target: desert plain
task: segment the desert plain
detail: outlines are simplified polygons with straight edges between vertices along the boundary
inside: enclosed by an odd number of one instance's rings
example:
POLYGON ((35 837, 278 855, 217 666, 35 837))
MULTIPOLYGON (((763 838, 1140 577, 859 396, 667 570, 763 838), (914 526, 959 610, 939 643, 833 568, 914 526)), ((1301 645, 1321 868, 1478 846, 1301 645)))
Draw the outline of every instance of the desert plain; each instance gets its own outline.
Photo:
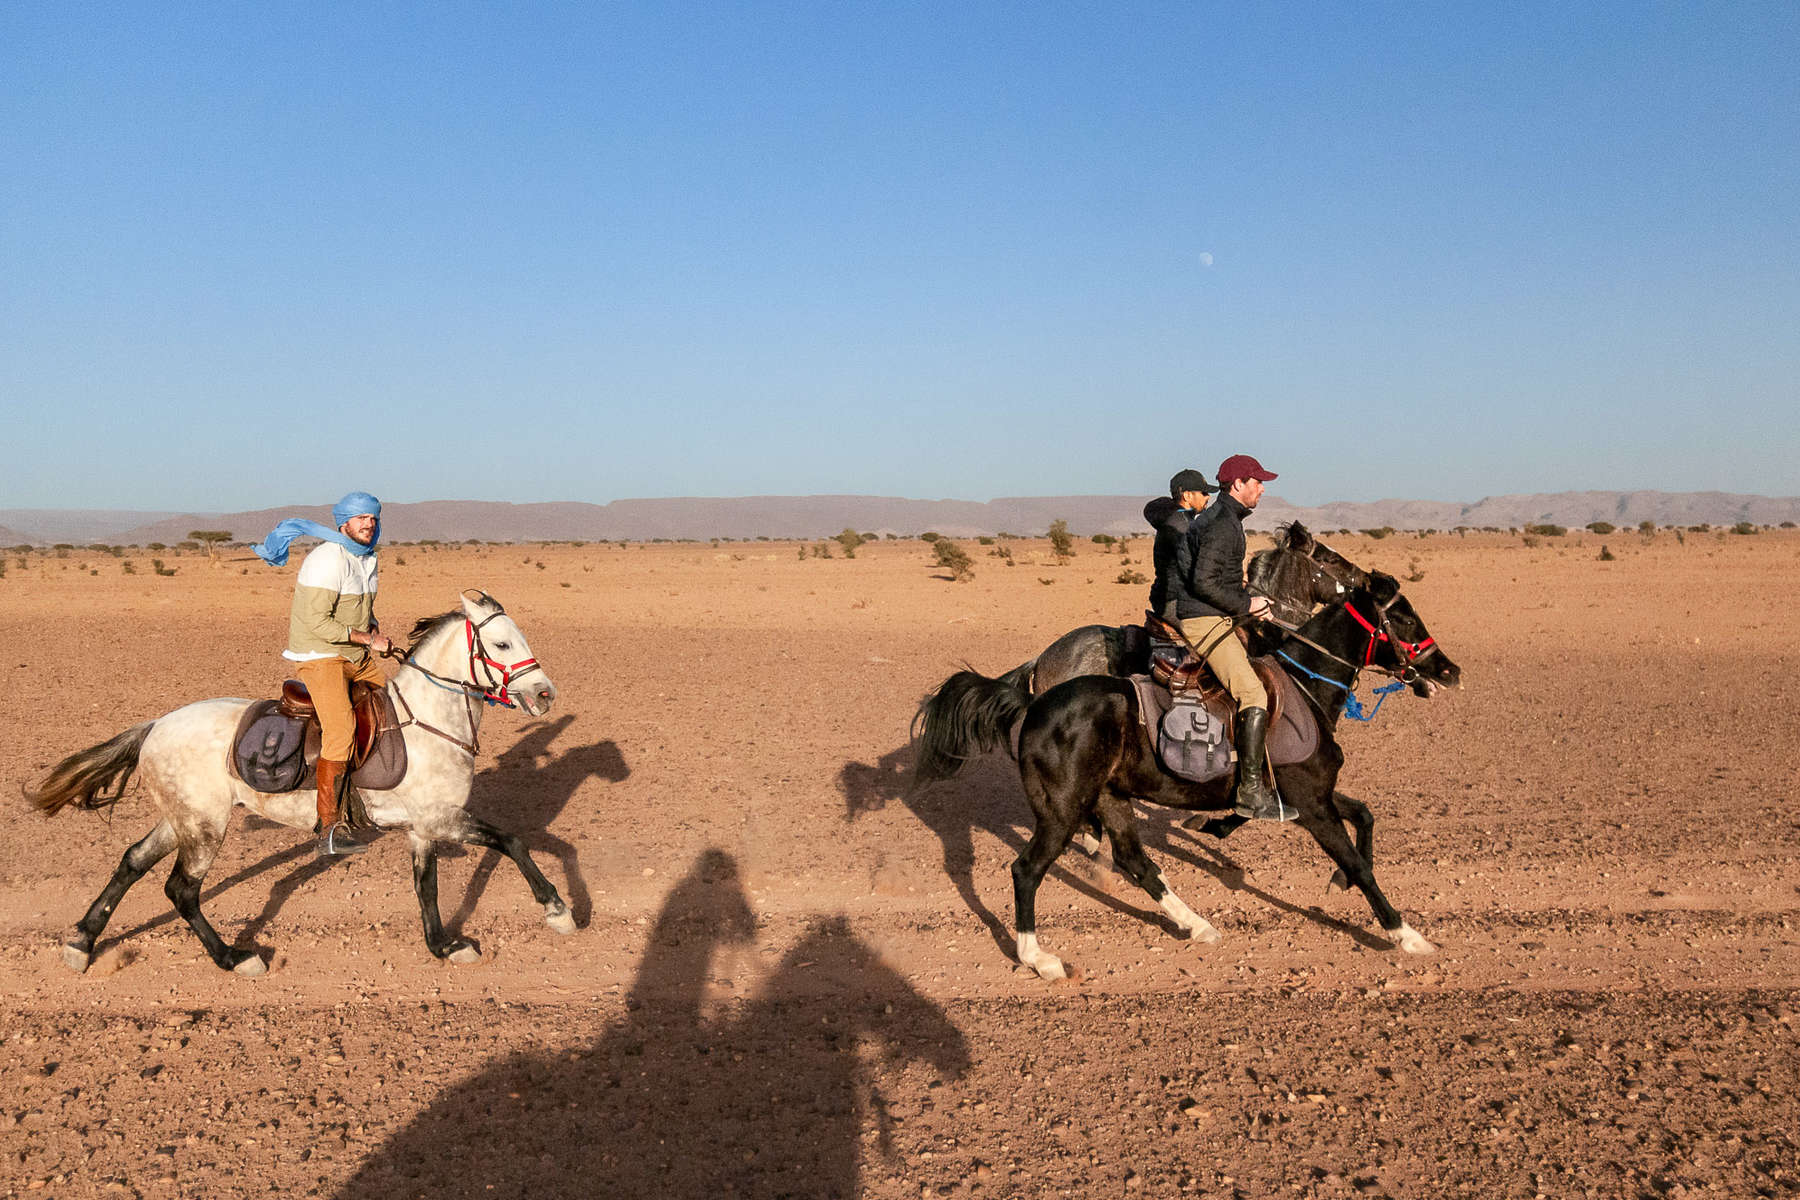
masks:
POLYGON ((293 566, 169 554, 161 576, 142 551, 8 554, 0 589, 0 1195, 148 1197, 1033 1196, 1751 1197, 1800 1192, 1800 810, 1800 628, 1792 617, 1800 535, 1659 532, 1523 540, 1502 534, 1327 538, 1360 565, 1392 571, 1465 678, 1461 691, 1391 699, 1371 725, 1345 725, 1342 789, 1373 806, 1377 878, 1436 954, 1403 955, 1382 936, 1360 895, 1326 892, 1330 863, 1298 828, 1249 825, 1220 843, 1159 810, 1141 811, 1145 844, 1177 893, 1225 934, 1216 946, 1182 941, 1148 898, 1099 859, 1067 853, 1039 893, 1040 935, 1082 978, 1054 985, 1015 969, 1009 867, 1030 826, 1015 768, 1000 754, 921 794, 908 794, 908 723, 921 696, 962 663, 998 675, 1076 625, 1137 620, 1149 541, 1112 553, 1085 541, 1060 565, 1042 540, 1011 541, 1012 566, 971 540, 974 579, 951 583, 922 541, 883 541, 825 559, 796 543, 384 546, 380 614, 391 633, 484 587, 514 614, 561 693, 546 719, 489 711, 471 809, 524 835, 581 924, 571 937, 552 933, 512 864, 480 849, 445 857, 439 887, 446 923, 480 944, 478 964, 439 963, 422 942, 405 836, 388 832, 355 861, 323 866, 305 833, 240 815, 205 884, 206 911, 228 941, 261 949, 271 969, 254 980, 216 970, 163 897, 164 862, 122 902, 86 975, 64 968, 59 944, 155 811, 136 787, 109 813, 38 817, 18 797, 59 758, 196 698, 269 695, 279 682, 293 566))

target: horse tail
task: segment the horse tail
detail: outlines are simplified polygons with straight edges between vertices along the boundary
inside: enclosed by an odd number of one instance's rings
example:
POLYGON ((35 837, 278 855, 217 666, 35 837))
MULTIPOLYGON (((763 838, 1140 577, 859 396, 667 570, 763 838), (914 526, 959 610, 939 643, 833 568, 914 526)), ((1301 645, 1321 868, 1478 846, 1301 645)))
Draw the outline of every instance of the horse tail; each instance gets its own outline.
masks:
POLYGON ((88 811, 97 811, 117 804, 137 766, 142 746, 155 721, 147 721, 128 729, 107 741, 70 755, 57 764, 39 785, 23 789, 26 802, 46 816, 53 816, 69 804, 88 811))
POLYGON ((1011 732, 1031 702, 1030 681, 1036 664, 1034 659, 993 680, 969 669, 955 673, 922 701, 912 724, 911 734, 915 752, 912 789, 956 775, 968 758, 1003 745, 1012 755, 1011 732))

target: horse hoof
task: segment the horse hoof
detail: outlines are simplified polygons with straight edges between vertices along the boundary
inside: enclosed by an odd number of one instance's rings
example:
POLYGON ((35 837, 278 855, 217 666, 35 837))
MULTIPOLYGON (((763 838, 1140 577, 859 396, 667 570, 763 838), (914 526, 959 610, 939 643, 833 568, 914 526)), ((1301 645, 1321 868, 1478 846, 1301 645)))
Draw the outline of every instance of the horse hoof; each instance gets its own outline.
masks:
POLYGON ((480 952, 473 945, 465 943, 447 955, 447 961, 458 964, 465 965, 477 962, 480 958, 480 952))
POLYGON ((1222 940, 1222 934, 1208 922, 1189 932, 1192 939, 1203 944, 1216 944, 1222 940))
POLYGON ((246 977, 254 977, 264 975, 268 970, 267 964, 258 954, 251 954, 231 967, 233 973, 246 977))
POLYGON ((1435 953, 1436 947, 1406 923, 1392 934, 1397 945, 1403 952, 1422 955, 1435 953))
POLYGON ((65 966, 78 973, 85 973, 91 961, 91 953, 72 943, 65 943, 62 948, 62 956, 65 966))
POLYGON ((545 924, 554 932, 560 935, 570 935, 576 932, 577 926, 572 915, 565 905, 546 906, 545 924))
POLYGON ((1033 969, 1041 979, 1053 982, 1068 980, 1069 976, 1066 965, 1058 958, 1046 955, 1037 962, 1032 964, 1033 969))
POLYGON ((1348 890, 1348 882, 1346 873, 1341 869, 1335 871, 1328 881, 1327 892, 1331 894, 1348 890))

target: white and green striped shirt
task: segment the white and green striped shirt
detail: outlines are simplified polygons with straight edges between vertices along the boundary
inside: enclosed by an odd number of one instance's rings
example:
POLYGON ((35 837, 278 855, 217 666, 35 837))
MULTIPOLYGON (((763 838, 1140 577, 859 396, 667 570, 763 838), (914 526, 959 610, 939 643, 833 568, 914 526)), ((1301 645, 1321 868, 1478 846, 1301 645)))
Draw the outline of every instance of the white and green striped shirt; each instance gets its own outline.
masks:
POLYGON ((290 641, 283 658, 300 662, 339 656, 355 664, 367 656, 367 649, 348 640, 351 630, 368 631, 373 624, 378 572, 377 553, 358 557, 334 542, 323 542, 306 555, 298 572, 290 617, 290 641))

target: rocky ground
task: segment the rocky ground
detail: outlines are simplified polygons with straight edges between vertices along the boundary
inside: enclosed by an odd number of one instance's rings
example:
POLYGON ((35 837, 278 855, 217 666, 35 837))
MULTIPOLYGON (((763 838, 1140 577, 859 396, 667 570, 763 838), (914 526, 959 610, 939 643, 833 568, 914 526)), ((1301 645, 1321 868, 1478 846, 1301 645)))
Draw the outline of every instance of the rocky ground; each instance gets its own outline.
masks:
MULTIPOLYGON (((205 888, 206 910, 229 941, 262 949, 272 969, 258 980, 217 972, 163 898, 161 868, 126 897, 85 976, 65 969, 57 947, 130 843, 156 820, 151 798, 134 789, 111 815, 0 813, 0 1194, 160 1196, 1585 1196, 1790 1195, 1799 1191, 1800 829, 1792 794, 1800 755, 1800 640, 1789 611, 1800 537, 1660 534, 1595 538, 1333 538, 1352 559, 1393 571, 1467 680, 1461 692, 1392 700, 1373 725, 1345 730, 1344 789, 1374 807, 1380 882, 1439 953, 1403 956, 1382 937, 1360 896, 1326 893, 1330 864, 1297 829, 1248 826, 1222 844, 1146 812, 1144 840, 1174 888, 1225 935, 1216 946, 1179 941, 1151 902, 1100 860, 1067 855, 1039 894, 1042 940, 1081 969, 1080 983, 1049 985, 1013 968, 1009 863, 1030 830, 1015 772, 998 758, 922 795, 906 796, 906 724, 920 696, 963 661, 997 675, 1077 624, 1132 620, 1143 589, 1113 581, 1148 558, 1148 541, 1056 565, 1042 542, 1013 542, 1013 568, 972 542, 974 581, 948 583, 917 541, 802 559, 793 544, 383 549, 382 612, 390 629, 449 606, 462 586, 485 586, 514 612, 562 693, 547 719, 490 715, 471 808, 528 836, 583 926, 572 938, 551 933, 511 864, 476 850, 444 862, 445 920, 481 945, 479 964, 441 964, 423 949, 404 838, 389 834, 353 863, 321 869, 302 834, 256 819, 237 821, 205 888)), ((162 553, 172 577, 88 551, 9 557, 1 588, 0 792, 14 796, 63 755, 200 696, 265 694, 276 684, 292 570, 162 553)))

